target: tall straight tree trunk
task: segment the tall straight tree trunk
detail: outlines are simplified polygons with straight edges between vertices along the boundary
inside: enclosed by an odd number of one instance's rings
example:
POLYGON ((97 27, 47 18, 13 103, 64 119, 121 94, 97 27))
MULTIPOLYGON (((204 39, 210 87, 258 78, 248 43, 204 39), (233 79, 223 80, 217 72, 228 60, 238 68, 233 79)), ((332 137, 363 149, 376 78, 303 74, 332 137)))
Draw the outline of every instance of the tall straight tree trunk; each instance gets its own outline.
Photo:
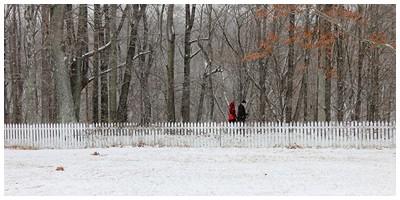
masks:
MULTIPOLYGON (((100 117, 101 122, 110 122, 109 119, 109 100, 108 87, 109 89, 108 82, 108 76, 102 76, 100 77, 101 93, 101 119, 100 117)), ((105 20, 104 26, 105 27, 101 26, 100 33, 100 45, 103 46, 111 40, 110 18, 109 6, 106 3, 103 7, 104 20, 105 20)), ((102 72, 109 69, 109 56, 110 52, 111 52, 109 48, 108 48, 101 53, 101 58, 100 60, 101 64, 100 68, 102 72)))
MULTIPOLYGON (((369 91, 367 99, 367 104, 368 108, 367 113, 367 120, 370 121, 375 121, 379 119, 379 115, 378 108, 380 88, 379 75, 379 50, 378 48, 375 44, 370 47, 370 57, 369 55, 370 63, 370 73, 369 80, 370 82, 369 87, 369 91)), ((376 13, 376 14, 372 16, 370 20, 373 25, 373 26, 377 27, 379 26, 377 17, 379 13, 379 5, 371 5, 369 14, 370 13, 376 13)), ((377 28, 376 28, 371 31, 375 32, 377 28)))
POLYGON ((36 24, 36 6, 32 5, 28 5, 24 13, 24 17, 26 21, 26 42, 27 48, 26 55, 27 59, 26 66, 28 72, 28 76, 26 79, 24 86, 26 102, 24 106, 25 106, 26 117, 25 118, 25 122, 30 123, 38 123, 40 120, 38 113, 38 110, 36 110, 37 103, 35 95, 36 93, 36 75, 35 52, 35 36, 36 32, 35 28, 36 24))
POLYGON ((20 43, 18 37, 19 36, 18 31, 17 18, 17 14, 19 7, 18 5, 13 5, 12 12, 13 12, 12 16, 11 37, 11 42, 10 46, 12 51, 11 52, 11 68, 10 72, 12 76, 11 94, 12 102, 12 123, 18 123, 22 121, 22 91, 23 81, 21 71, 21 63, 20 58, 21 60, 20 51, 20 43))
MULTIPOLYGON (((266 78, 266 63, 264 63, 262 59, 258 59, 259 75, 259 84, 260 88, 259 103, 259 107, 258 120, 261 121, 265 121, 266 119, 265 113, 266 105, 266 88, 265 84, 266 78)), ((265 19, 261 19, 257 17, 256 20, 256 37, 257 45, 261 45, 262 41, 262 37, 264 37, 262 31, 262 26, 265 19)), ((260 5, 257 5, 257 9, 260 9, 260 5)))
POLYGON ((203 77, 201 83, 201 89, 200 94, 198 107, 197 109, 196 122, 200 122, 202 120, 203 110, 204 100, 204 96, 206 88, 206 78, 207 80, 206 71, 203 75, 203 77))
MULTIPOLYGON (((357 66, 358 70, 357 83, 357 90, 356 103, 354 116, 352 120, 360 120, 361 108, 361 101, 362 81, 362 73, 364 58, 364 44, 361 38, 363 38, 363 27, 361 21, 361 20, 358 21, 357 32, 359 38, 358 43, 358 55, 357 66)), ((364 12, 363 5, 358 5, 358 12, 363 16, 364 16, 364 12)))
POLYGON ((344 95, 344 69, 343 71, 344 65, 343 44, 343 33, 336 25, 335 27, 336 31, 338 34, 338 36, 336 40, 337 60, 337 121, 343 121, 344 109, 344 103, 343 99, 344 95))
MULTIPOLYGON (((206 46, 208 58, 210 62, 209 63, 209 69, 211 72, 212 68, 212 64, 214 59, 213 56, 213 49, 212 45, 213 41, 212 32, 213 32, 212 27, 212 13, 213 9, 211 4, 207 6, 208 25, 207 23, 208 36, 207 47, 206 46)), ((209 76, 208 77, 208 88, 207 86, 208 92, 208 117, 208 121, 214 121, 214 109, 215 105, 213 89, 213 82, 212 75, 211 75, 209 76)))
MULTIPOLYGON (((10 102, 8 99, 8 95, 9 81, 6 81, 10 79, 9 75, 9 71, 11 67, 11 61, 10 57, 11 57, 10 40, 10 28, 5 28, 4 32, 4 36, 3 40, 4 44, 4 82, 4 116, 3 114, 4 119, 4 123, 11 123, 10 106, 10 102)), ((8 5, 7 9, 12 9, 12 6, 8 5)), ((4 21, 5 21, 9 18, 5 16, 4 21)))
POLYGON ((49 5, 43 4, 45 5, 41 5, 41 16, 42 20, 41 25, 41 35, 42 39, 41 43, 42 47, 41 52, 41 100, 42 118, 41 122, 44 123, 50 122, 54 122, 51 116, 55 111, 53 103, 53 82, 51 71, 51 66, 48 59, 49 55, 49 50, 48 52, 49 44, 48 40, 49 34, 49 23, 50 16, 49 5))
POLYGON ((373 47, 371 59, 372 59, 371 64, 372 62, 371 69, 371 80, 370 91, 371 91, 369 95, 371 95, 370 100, 368 103, 369 108, 367 117, 368 117, 367 121, 375 121, 379 120, 378 108, 379 94, 379 65, 378 67, 379 59, 378 51, 377 47, 373 47))
POLYGON ((117 37, 116 33, 117 29, 116 24, 116 15, 117 5, 113 3, 110 7, 110 14, 111 18, 110 22, 111 36, 111 44, 110 49, 111 51, 109 61, 109 65, 111 68, 110 82, 109 95, 110 116, 109 121, 112 122, 116 122, 117 120, 117 67, 118 63, 117 52, 117 37))
MULTIPOLYGON (((317 53, 317 63, 315 72, 316 76, 316 86, 314 98, 315 98, 314 106, 315 104, 314 111, 313 121, 318 121, 319 109, 319 84, 320 86, 319 79, 319 71, 321 67, 321 49, 319 46, 317 53)), ((320 17, 318 16, 316 16, 316 22, 314 28, 316 30, 320 30, 322 29, 320 17)), ((316 35, 316 40, 319 41, 321 36, 320 31, 318 31, 316 35)), ((317 5, 317 9, 320 10, 321 5, 317 5)))
MULTIPOLYGON (((206 93, 209 99, 208 104, 209 108, 207 118, 209 121, 213 120, 214 110, 214 99, 212 79, 212 74, 219 71, 212 72, 213 55, 212 46, 212 14, 211 16, 212 10, 212 6, 207 4, 208 12, 207 11, 208 19, 208 23, 207 27, 208 31, 208 39, 207 46, 205 49, 200 41, 200 35, 198 38, 199 41, 197 43, 204 57, 206 66, 205 65, 205 70, 202 76, 202 79, 200 84, 201 86, 200 94, 196 117, 196 122, 201 121, 203 116, 203 109, 205 97, 206 93)), ((200 25, 200 31, 202 28, 202 18, 201 16, 200 25)))
POLYGON ((289 5, 290 6, 289 23, 289 38, 290 44, 289 42, 288 61, 288 69, 286 79, 287 83, 286 88, 287 86, 286 101, 286 109, 285 116, 286 122, 288 122, 292 121, 292 109, 293 89, 293 83, 294 63, 294 40, 295 19, 295 15, 294 13, 295 9, 294 5, 289 5))
MULTIPOLYGON (((149 81, 149 77, 151 68, 153 63, 153 58, 154 60, 152 53, 150 53, 147 60, 147 63, 145 64, 146 68, 144 71, 143 76, 142 82, 141 82, 143 93, 143 98, 142 102, 144 107, 144 112, 142 115, 142 121, 145 125, 146 124, 150 123, 151 115, 151 109, 152 111, 151 104, 150 94, 149 81)), ((152 52, 153 50, 153 48, 151 44, 150 44, 148 50, 152 52)), ((142 62, 144 63, 145 61, 143 58, 142 62)))
POLYGON ((208 121, 213 121, 215 104, 214 98, 213 87, 213 81, 212 76, 209 76, 208 79, 208 88, 207 86, 208 93, 207 91, 208 97, 208 108, 209 106, 208 115, 208 121))
POLYGON ((79 50, 75 34, 74 13, 73 5, 71 4, 67 4, 64 8, 64 12, 66 28, 66 34, 67 32, 66 39, 65 51, 66 55, 66 63, 69 63, 65 66, 70 68, 69 72, 71 88, 72 92, 74 105, 73 105, 75 116, 76 114, 75 118, 79 121, 79 114, 76 112, 77 110, 76 106, 80 106, 75 103, 76 99, 76 95, 80 97, 80 95, 77 95, 76 88, 79 87, 80 89, 80 70, 77 62, 75 62, 79 50))
MULTIPOLYGON (((325 115, 325 120, 327 121, 331 121, 331 88, 332 68, 331 64, 332 52, 332 45, 329 43, 324 46, 324 59, 325 67, 324 65, 325 73, 325 91, 324 89, 325 103, 324 107, 325 115)), ((324 20, 322 25, 323 27, 323 34, 327 40, 330 40, 332 36, 331 27, 330 21, 324 20)), ((332 5, 328 4, 327 3, 324 7, 324 13, 328 13, 331 9, 332 5)))
POLYGON ((183 84, 181 112, 183 122, 189 122, 190 120, 190 71, 191 51, 191 45, 190 41, 191 37, 191 31, 193 26, 195 13, 195 5, 192 6, 192 12, 190 9, 190 5, 186 3, 185 8, 185 27, 184 48, 184 79, 183 84))
MULTIPOLYGON (((100 77, 99 78, 100 62, 100 56, 99 52, 95 52, 95 54, 93 58, 93 73, 95 78, 94 81, 93 85, 92 106, 92 110, 93 122, 96 123, 100 121, 101 116, 99 111, 101 110, 100 103, 101 105, 101 99, 99 93, 99 88, 101 88, 100 77)), ((99 4, 95 4, 94 7, 94 21, 93 42, 94 48, 96 51, 99 47, 100 40, 101 14, 101 8, 99 4)))
MULTIPOLYGON (((81 89, 83 77, 85 76, 88 68, 88 59, 77 59, 77 64, 72 66, 77 66, 73 69, 72 78, 72 87, 74 102, 74 107, 77 120, 79 121, 80 115, 81 89)), ((88 52, 88 31, 87 20, 88 22, 87 15, 87 4, 80 4, 79 9, 78 26, 76 42, 77 56, 79 57, 87 52, 88 52)))
POLYGON ((310 23, 309 12, 310 6, 306 5, 305 25, 304 30, 305 34, 305 38, 304 43, 305 43, 304 56, 304 69, 305 67, 303 74, 302 82, 304 90, 303 93, 303 121, 308 121, 308 114, 309 110, 308 105, 308 72, 310 64, 310 47, 307 46, 311 43, 311 39, 309 25, 310 27, 310 23))
POLYGON ((50 35, 51 53, 51 57, 55 66, 54 68, 56 88, 56 96, 58 104, 58 122, 65 123, 72 122, 76 122, 76 116, 74 112, 74 104, 72 94, 70 79, 67 67, 65 65, 64 58, 64 54, 62 49, 63 33, 63 25, 64 5, 58 5, 53 5, 51 16, 51 21, 50 28, 51 32, 50 35))
POLYGON ((126 61, 126 69, 125 67, 123 82, 121 92, 119 99, 118 114, 118 120, 119 122, 123 122, 127 121, 127 102, 129 91, 131 79, 131 75, 134 69, 133 68, 133 58, 135 55, 136 46, 137 38, 137 33, 138 25, 140 21, 142 11, 142 7, 140 13, 139 13, 138 9, 139 5, 132 5, 133 7, 133 15, 134 19, 132 19, 132 20, 129 43, 126 61))
POLYGON ((173 122, 176 121, 175 114, 175 101, 174 80, 174 68, 175 46, 175 31, 173 22, 174 4, 170 4, 168 7, 167 14, 167 29, 168 51, 168 55, 167 76, 167 118, 169 122, 173 122))
POLYGON ((140 81, 142 98, 141 99, 141 107, 143 107, 143 112, 141 112, 141 123, 144 124, 148 124, 150 123, 151 115, 151 104, 149 82, 148 83, 151 68, 153 62, 153 58, 152 54, 153 48, 151 44, 147 44, 149 43, 148 37, 149 39, 149 32, 146 11, 146 5, 143 5, 141 9, 143 25, 143 47, 141 48, 141 52, 145 52, 146 50, 150 51, 147 58, 147 63, 146 60, 146 55, 141 55, 139 58, 139 62, 140 62, 139 66, 142 67, 140 81))

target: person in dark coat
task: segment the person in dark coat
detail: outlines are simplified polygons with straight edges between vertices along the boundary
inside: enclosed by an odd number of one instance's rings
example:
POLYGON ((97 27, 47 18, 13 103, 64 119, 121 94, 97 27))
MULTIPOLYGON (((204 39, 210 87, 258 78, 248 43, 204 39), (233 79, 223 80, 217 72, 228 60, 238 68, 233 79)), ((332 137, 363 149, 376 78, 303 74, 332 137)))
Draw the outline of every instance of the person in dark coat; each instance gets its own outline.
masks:
POLYGON ((236 114, 235 103, 233 102, 232 101, 229 105, 228 120, 228 122, 235 122, 236 120, 236 114))
POLYGON ((241 122, 245 122, 245 121, 247 117, 248 113, 246 113, 245 109, 246 101, 244 100, 239 104, 238 109, 237 121, 241 122))

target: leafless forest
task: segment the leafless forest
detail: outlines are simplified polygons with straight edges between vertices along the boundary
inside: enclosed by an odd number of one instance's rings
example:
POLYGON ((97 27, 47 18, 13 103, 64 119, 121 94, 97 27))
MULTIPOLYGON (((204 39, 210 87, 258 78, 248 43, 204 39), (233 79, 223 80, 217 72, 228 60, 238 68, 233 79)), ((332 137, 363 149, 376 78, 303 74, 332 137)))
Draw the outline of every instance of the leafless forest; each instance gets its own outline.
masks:
POLYGON ((4 81, 5 123, 107 122, 134 122, 142 124, 165 121, 199 122, 204 121, 227 121, 228 102, 235 101, 237 105, 244 98, 248 103, 249 121, 358 121, 395 120, 395 46, 396 20, 395 5, 138 5, 87 5, 4 5, 4 81))

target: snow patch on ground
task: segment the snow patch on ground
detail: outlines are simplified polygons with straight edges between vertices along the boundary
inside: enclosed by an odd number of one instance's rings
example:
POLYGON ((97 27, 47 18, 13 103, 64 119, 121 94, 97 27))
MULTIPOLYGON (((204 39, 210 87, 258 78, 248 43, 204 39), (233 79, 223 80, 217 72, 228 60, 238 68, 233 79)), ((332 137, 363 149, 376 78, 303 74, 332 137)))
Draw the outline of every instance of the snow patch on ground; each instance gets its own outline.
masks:
POLYGON ((95 149, 46 150, 17 150, 5 149, 5 195, 395 195, 395 149, 317 149, 245 148, 97 148, 95 149), (63 166, 64 171, 56 171, 57 166, 63 166), (96 151, 101 155, 92 155, 96 151))

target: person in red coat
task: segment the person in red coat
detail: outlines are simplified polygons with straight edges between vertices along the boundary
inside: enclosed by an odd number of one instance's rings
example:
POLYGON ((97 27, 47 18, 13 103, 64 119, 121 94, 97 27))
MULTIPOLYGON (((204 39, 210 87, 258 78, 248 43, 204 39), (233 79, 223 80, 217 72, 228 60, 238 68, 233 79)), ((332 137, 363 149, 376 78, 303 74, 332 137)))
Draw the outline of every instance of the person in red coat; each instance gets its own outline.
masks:
POLYGON ((229 105, 228 120, 228 122, 235 122, 236 120, 236 116, 235 103, 233 102, 232 101, 229 105))

